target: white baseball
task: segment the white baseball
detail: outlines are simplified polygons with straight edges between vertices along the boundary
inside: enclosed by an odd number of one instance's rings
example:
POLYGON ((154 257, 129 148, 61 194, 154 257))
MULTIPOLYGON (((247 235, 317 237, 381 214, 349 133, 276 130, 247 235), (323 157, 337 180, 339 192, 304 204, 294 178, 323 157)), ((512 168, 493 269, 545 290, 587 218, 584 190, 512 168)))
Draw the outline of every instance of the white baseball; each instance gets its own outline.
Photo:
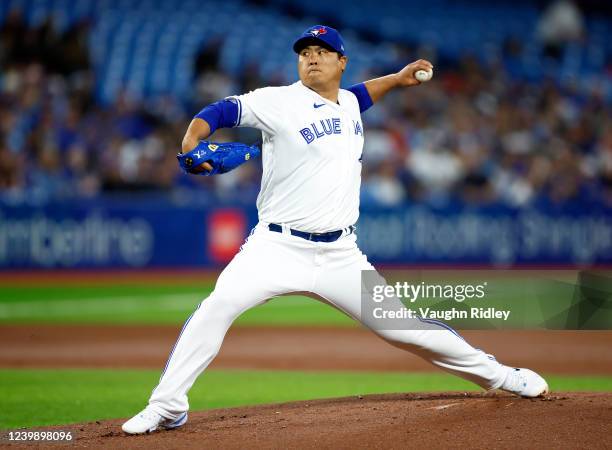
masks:
POLYGON ((433 70, 429 69, 431 70, 424 71, 426 70, 419 70, 415 72, 415 77, 418 81, 423 82, 429 81, 432 78, 433 74, 433 70))

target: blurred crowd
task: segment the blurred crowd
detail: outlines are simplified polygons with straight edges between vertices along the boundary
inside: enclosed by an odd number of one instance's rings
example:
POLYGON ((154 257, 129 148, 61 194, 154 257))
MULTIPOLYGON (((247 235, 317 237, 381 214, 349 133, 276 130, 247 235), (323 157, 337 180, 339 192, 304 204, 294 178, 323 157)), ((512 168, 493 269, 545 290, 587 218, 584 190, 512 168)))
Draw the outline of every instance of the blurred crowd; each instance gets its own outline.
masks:
MULTIPOLYGON (((484 64, 469 54, 436 70, 435 81, 394 93, 364 114, 365 138, 362 190, 363 201, 392 206, 408 201, 439 203, 454 200, 470 205, 557 206, 577 205, 583 207, 612 206, 612 110, 604 95, 603 82, 610 82, 610 69, 587 91, 569 83, 562 86, 552 80, 535 84, 512 77, 512 64, 520 50, 520 42, 509 40, 502 58, 484 64)), ((175 157, 190 119, 205 104, 231 94, 242 93, 260 86, 294 82, 279 76, 263 80, 256 65, 246 67, 242 79, 231 78, 217 64, 220 41, 209 42, 198 55, 192 101, 186 104, 171 96, 138 101, 124 91, 111 106, 96 102, 95 75, 88 58, 87 41, 88 24, 82 22, 59 34, 49 20, 34 28, 26 27, 18 14, 13 14, 0 28, 0 196, 6 200, 38 202, 95 197, 105 193, 130 192, 196 193, 201 197, 237 199, 253 202, 259 187, 260 161, 249 162, 233 172, 217 177, 186 176, 179 171, 175 157)), ((247 130, 220 130, 212 137, 216 140, 257 141, 257 133, 247 130)), ((398 67, 420 56, 413 49, 398 47, 398 67)), ((379 75, 382 69, 363 74, 363 80, 379 75)))
POLYGON ((484 67, 473 58, 465 57, 457 67, 437 76, 436 81, 404 92, 391 98, 379 112, 378 126, 369 128, 365 146, 365 169, 364 194, 384 203, 393 204, 404 199, 437 202, 453 197, 466 203, 484 205, 499 203, 517 207, 532 205, 612 205, 612 121, 610 105, 606 103, 602 91, 581 92, 570 85, 562 88, 552 81, 535 85, 511 79, 503 64, 484 67))

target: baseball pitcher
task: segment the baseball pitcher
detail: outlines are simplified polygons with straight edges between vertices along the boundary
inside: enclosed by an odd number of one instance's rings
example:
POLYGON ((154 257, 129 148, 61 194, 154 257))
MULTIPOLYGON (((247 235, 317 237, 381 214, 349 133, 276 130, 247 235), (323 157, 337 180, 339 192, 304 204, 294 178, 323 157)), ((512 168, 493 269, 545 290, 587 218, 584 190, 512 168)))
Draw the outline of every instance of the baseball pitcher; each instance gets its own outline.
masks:
POLYGON ((364 132, 361 115, 391 90, 420 85, 415 72, 432 72, 432 64, 424 59, 413 62, 398 72, 341 90, 340 82, 348 61, 341 34, 331 27, 317 25, 307 29, 294 43, 299 81, 287 86, 262 88, 245 94, 227 98, 205 107, 191 122, 183 140, 178 163, 189 173, 211 175, 224 173, 261 154, 263 165, 261 187, 257 202, 259 222, 240 251, 219 276, 213 291, 187 320, 145 409, 122 425, 126 433, 137 434, 182 426, 186 422, 189 407, 187 393, 199 375, 206 369, 218 352, 228 328, 239 315, 273 297, 293 292, 309 291, 371 329, 391 344, 412 352, 451 373, 469 380, 486 389, 501 389, 526 397, 537 397, 549 391, 546 381, 532 370, 511 368, 496 361, 492 356, 474 348, 443 322, 429 320, 424 328, 417 317, 402 330, 379 330, 361 316, 361 272, 374 269, 357 245, 355 224, 358 218, 364 132), (221 127, 253 127, 262 131, 262 148, 234 143, 223 144, 205 141, 221 127))

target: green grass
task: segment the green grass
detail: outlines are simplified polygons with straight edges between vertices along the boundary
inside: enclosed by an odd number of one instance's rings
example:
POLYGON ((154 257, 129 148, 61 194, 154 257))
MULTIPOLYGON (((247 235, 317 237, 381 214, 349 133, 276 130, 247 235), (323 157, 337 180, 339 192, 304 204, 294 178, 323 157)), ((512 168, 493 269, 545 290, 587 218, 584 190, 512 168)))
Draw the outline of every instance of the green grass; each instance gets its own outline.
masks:
MULTIPOLYGON (((158 381, 159 370, 37 370, 2 369, 0 373, 0 429, 74 423, 131 416, 143 407, 152 389, 158 381)), ((191 410, 346 396, 375 393, 462 390, 480 390, 477 386, 455 377, 442 373, 424 374, 402 373, 342 372, 236 371, 225 371, 209 370, 198 380, 190 393, 191 410)), ((612 391, 612 377, 581 377, 552 376, 548 377, 552 390, 563 391, 612 391)))
MULTIPOLYGON (((94 323, 125 324, 181 324, 213 289, 214 281, 211 277, 186 279, 166 277, 156 278, 154 273, 149 273, 150 279, 104 277, 91 280, 81 279, 76 274, 74 279, 61 278, 53 282, 33 276, 29 285, 22 279, 13 284, 5 277, 0 285, 0 323, 94 323)), ((603 308, 600 304, 610 295, 609 278, 583 277, 581 288, 576 287, 578 278, 576 271, 512 271, 438 272, 420 272, 425 281, 455 283, 471 281, 486 284, 486 299, 460 302, 449 299, 421 299, 418 303, 408 304, 416 314, 419 307, 430 307, 444 311, 451 309, 470 311, 470 306, 512 311, 508 321, 485 318, 454 319, 449 325, 459 329, 515 328, 588 329, 612 329, 612 309, 603 308)), ((305 297, 287 296, 248 311, 236 321, 238 325, 305 325, 350 326, 353 322, 341 313, 326 305, 305 297)), ((411 275, 406 272, 398 272, 388 279, 390 284, 411 275)))
MULTIPOLYGON (((209 295, 212 288, 211 283, 201 284, 149 285, 68 286, 20 287, 0 286, 0 323, 61 323, 136 324, 182 324, 195 309, 200 301, 209 295)), ((236 325, 318 325, 351 326, 354 322, 338 311, 318 301, 303 296, 285 296, 270 301, 265 304, 249 310, 236 321, 236 325)))

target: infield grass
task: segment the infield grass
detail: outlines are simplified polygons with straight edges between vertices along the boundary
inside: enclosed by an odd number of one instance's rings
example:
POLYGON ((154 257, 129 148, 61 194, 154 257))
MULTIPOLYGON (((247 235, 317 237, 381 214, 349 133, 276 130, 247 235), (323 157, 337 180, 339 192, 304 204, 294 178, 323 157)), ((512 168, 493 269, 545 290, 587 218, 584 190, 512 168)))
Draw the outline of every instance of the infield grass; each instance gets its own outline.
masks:
MULTIPOLYGON (((131 416, 143 408, 160 375, 159 370, 36 370, 4 369, 0 371, 0 429, 74 423, 131 416)), ((313 372, 269 371, 209 370, 199 378, 190 393, 190 404, 193 411, 206 409, 377 393, 455 391, 480 391, 476 385, 450 375, 439 373, 313 372)), ((612 391, 612 377, 588 376, 547 376, 552 391, 612 391)))

